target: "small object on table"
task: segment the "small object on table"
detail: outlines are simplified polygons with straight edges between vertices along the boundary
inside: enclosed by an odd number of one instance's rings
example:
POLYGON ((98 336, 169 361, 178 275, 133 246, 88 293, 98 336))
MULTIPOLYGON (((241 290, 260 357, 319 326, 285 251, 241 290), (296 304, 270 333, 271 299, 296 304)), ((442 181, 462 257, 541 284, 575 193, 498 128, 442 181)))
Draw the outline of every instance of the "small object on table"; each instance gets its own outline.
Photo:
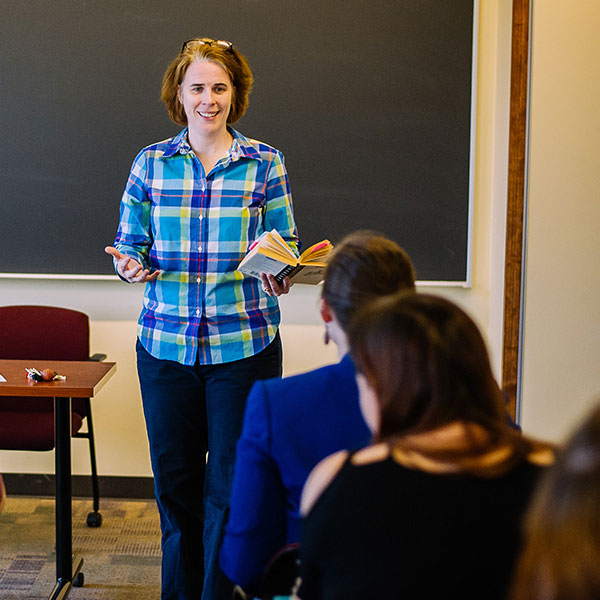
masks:
POLYGON ((62 381, 66 380, 66 376, 57 374, 54 370, 47 368, 40 372, 37 368, 26 368, 27 378, 36 382, 49 381, 62 381))
POLYGON ((52 369, 47 369, 42 370, 42 377, 44 381, 49 381, 53 380, 56 374, 52 369))

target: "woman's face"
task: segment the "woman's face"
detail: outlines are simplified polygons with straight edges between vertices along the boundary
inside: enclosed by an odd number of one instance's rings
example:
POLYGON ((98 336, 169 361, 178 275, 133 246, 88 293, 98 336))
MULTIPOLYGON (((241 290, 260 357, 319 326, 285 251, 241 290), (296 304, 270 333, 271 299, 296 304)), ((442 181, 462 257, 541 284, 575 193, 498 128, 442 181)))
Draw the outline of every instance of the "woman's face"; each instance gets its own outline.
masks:
POLYGON ((190 130, 196 134, 203 135, 212 135, 226 130, 227 119, 230 111, 233 97, 233 85, 228 73, 218 64, 203 60, 196 60, 188 67, 178 91, 178 97, 184 108, 190 130))
POLYGON ((380 422, 379 405, 375 392, 364 375, 357 373, 356 378, 359 394, 359 401, 361 412, 366 423, 371 432, 374 434, 378 433, 380 422))

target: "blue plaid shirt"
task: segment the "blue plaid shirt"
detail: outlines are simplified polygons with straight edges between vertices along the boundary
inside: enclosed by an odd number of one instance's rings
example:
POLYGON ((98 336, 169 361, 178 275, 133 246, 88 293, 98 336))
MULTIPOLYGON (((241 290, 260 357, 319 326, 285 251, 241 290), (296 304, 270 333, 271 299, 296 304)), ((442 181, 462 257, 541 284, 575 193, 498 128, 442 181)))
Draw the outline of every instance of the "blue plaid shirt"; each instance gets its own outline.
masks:
POLYGON ((297 254, 299 246, 293 215, 290 188, 282 154, 266 144, 247 138, 229 127, 234 140, 229 150, 207 175, 187 142, 187 128, 171 139, 146 147, 135 158, 121 202, 119 228, 114 245, 120 252, 161 273, 157 279, 146 284, 143 307, 138 323, 138 336, 145 349, 153 356, 191 365, 198 359, 200 364, 224 363, 251 356, 261 351, 273 340, 280 322, 278 300, 263 293, 260 280, 245 276, 236 269, 252 241, 266 230, 277 229, 297 254))

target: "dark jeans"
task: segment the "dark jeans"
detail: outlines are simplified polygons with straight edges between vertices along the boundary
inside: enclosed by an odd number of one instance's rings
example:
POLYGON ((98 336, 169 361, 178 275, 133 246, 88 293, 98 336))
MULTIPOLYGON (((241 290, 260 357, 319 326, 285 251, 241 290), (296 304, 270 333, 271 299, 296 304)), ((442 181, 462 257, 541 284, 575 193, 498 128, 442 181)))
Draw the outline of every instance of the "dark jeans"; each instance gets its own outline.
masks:
POLYGON ((175 362, 153 358, 137 341, 137 363, 162 533, 162 600, 231 600, 233 586, 219 568, 218 555, 227 518, 234 465, 236 442, 241 434, 246 398, 255 380, 280 376, 282 368, 281 342, 278 333, 273 342, 257 355, 229 363, 188 366, 175 362))

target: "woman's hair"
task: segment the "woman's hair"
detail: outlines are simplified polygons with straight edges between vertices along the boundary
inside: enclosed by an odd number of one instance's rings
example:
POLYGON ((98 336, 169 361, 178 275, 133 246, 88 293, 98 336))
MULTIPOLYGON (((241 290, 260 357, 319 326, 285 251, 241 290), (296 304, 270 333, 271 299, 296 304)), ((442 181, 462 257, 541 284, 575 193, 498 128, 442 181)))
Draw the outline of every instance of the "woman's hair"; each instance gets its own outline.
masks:
POLYGON ((219 65, 228 73, 233 85, 233 96, 231 109, 227 119, 228 123, 233 124, 243 116, 249 104, 249 96, 253 81, 253 75, 246 59, 231 43, 209 38, 196 38, 185 43, 180 52, 168 67, 163 76, 161 98, 165 105, 171 120, 180 125, 187 125, 187 118, 183 106, 179 100, 178 93, 179 87, 190 64, 197 60, 209 61, 219 65))
POLYGON ((415 275, 413 266, 406 252, 393 241, 374 231, 361 230, 348 235, 337 245, 328 262, 324 278, 322 297, 334 312, 342 329, 346 332, 355 312, 373 298, 403 290, 415 290, 415 275))
POLYGON ((506 443, 512 450, 497 468, 502 470, 521 460, 535 445, 507 425, 504 400, 493 374, 484 340, 476 325, 466 313, 450 301, 433 295, 400 293, 372 301, 359 312, 349 330, 350 352, 358 371, 364 375, 375 392, 379 407, 379 430, 375 440, 398 442, 403 436, 428 432, 457 421, 480 426, 487 434, 478 443, 475 438, 463 457, 442 449, 436 452, 435 457, 465 466, 478 456, 506 443))
POLYGON ((534 496, 525 520, 525 545, 517 567, 512 596, 515 600, 595 600, 600 598, 600 406, 598 406, 575 432, 559 454, 555 463, 542 478, 534 496))

